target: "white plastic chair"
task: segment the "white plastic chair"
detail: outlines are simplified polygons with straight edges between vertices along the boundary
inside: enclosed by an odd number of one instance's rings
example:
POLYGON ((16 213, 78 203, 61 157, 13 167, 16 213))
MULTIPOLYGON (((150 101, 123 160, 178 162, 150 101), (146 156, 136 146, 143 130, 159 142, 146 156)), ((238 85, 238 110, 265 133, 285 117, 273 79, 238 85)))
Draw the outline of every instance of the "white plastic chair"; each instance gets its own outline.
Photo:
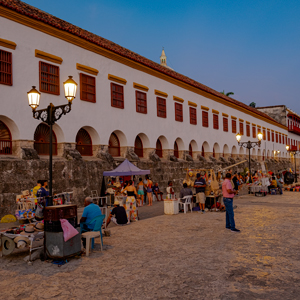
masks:
POLYGON ((192 211, 192 197, 194 196, 190 195, 187 195, 189 196, 186 196, 182 198, 179 199, 179 207, 182 205, 184 209, 184 212, 185 214, 188 208, 189 205, 190 207, 191 213, 192 211), (185 199, 185 202, 184 203, 180 201, 181 200, 182 200, 185 199))

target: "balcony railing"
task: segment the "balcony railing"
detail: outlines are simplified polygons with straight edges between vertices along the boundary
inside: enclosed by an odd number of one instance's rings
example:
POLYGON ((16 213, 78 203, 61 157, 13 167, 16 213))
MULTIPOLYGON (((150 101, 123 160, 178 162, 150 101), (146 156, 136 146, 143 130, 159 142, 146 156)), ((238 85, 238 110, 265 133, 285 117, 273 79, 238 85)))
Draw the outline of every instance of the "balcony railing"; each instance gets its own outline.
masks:
POLYGON ((0 154, 12 154, 12 142, 7 140, 0 140, 0 154))
MULTIPOLYGON (((41 155, 49 155, 49 149, 50 143, 48 143, 34 142, 34 148, 40 156, 41 155)), ((57 145, 58 144, 54 143, 52 145, 52 153, 53 155, 57 155, 57 145)))
POLYGON ((298 150, 296 145, 291 145, 289 149, 291 151, 299 150, 299 148, 298 150))
POLYGON ((293 124, 289 124, 288 129, 289 132, 292 132, 296 134, 300 135, 300 127, 296 125, 293 124))

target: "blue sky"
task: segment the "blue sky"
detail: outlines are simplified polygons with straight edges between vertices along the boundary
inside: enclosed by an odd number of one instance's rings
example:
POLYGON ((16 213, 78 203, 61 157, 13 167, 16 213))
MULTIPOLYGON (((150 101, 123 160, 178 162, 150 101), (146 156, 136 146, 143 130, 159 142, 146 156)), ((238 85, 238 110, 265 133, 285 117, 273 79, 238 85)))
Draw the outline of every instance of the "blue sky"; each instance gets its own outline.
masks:
POLYGON ((176 71, 200 82, 218 91, 235 92, 234 98, 247 104, 253 101, 259 106, 284 104, 300 114, 299 103, 298 89, 300 77, 300 1, 290 0, 281 1, 275 0, 206 0, 192 1, 172 0, 159 1, 113 0, 108 1, 98 0, 74 1, 42 0, 26 0, 25 2, 80 27, 110 40, 152 60, 158 62, 163 46, 166 52, 168 65, 176 71))

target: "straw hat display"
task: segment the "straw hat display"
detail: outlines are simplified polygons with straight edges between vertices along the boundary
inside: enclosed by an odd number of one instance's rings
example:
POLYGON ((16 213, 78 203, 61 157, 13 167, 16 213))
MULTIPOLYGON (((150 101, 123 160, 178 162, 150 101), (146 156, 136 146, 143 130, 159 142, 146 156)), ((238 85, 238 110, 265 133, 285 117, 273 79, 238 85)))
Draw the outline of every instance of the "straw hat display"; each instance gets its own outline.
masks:
POLYGON ((14 240, 14 241, 17 245, 17 248, 20 249, 24 248, 26 245, 30 243, 30 240, 25 236, 17 236, 14 240))
POLYGON ((38 222, 37 224, 36 222, 34 229, 37 231, 44 231, 44 224, 40 222, 38 222))
POLYGON ((34 233, 35 230, 33 225, 27 225, 25 228, 24 232, 27 234, 31 234, 34 233))

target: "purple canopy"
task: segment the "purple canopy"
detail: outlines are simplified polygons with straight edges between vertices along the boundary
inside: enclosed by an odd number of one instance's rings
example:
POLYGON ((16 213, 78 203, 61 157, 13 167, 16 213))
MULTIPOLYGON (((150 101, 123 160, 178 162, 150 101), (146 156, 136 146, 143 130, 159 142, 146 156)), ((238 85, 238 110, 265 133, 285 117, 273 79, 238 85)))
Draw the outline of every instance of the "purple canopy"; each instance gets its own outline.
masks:
POLYGON ((126 159, 117 167, 117 168, 111 171, 107 171, 103 172, 103 176, 124 176, 139 175, 143 175, 150 174, 150 170, 142 170, 137 167, 131 163, 126 159))

